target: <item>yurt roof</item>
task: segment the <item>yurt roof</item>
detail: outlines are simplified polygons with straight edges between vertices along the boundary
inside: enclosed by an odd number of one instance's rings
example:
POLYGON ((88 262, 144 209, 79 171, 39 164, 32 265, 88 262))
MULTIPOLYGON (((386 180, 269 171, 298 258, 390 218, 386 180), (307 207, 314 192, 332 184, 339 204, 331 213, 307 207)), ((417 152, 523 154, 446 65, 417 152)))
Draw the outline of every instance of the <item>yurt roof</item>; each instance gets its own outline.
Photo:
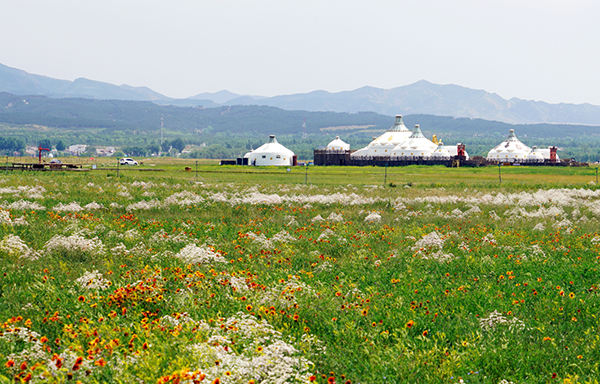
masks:
POLYGON ((442 142, 443 141, 439 141, 437 148, 432 152, 430 156, 435 157, 450 157, 451 155, 447 148, 446 148, 442 142))
POLYGON ((544 157, 540 150, 535 146, 534 146, 531 151, 531 152, 527 154, 527 159, 534 160, 544 160, 544 157))
POLYGON ((415 129, 411 135, 408 140, 402 143, 395 148, 395 150, 413 150, 417 151, 422 150, 429 150, 427 151, 435 150, 438 146, 430 140, 425 137, 422 133, 419 125, 415 125, 415 129))
POLYGON ((294 153, 284 146, 278 143, 274 135, 269 135, 269 141, 258 148, 252 152, 253 154, 262 153, 277 153, 286 154, 293 157, 294 153))
POLYGON ((402 119, 402 115, 396 115, 396 119, 394 125, 390 129, 380 136, 372 141, 368 146, 379 145, 388 145, 390 144, 395 146, 404 141, 410 136, 411 132, 405 125, 402 119))
POLYGON ((501 160, 506 159, 520 159, 525 158, 526 155, 531 152, 531 148, 527 146, 518 140, 514 133, 514 129, 510 129, 509 135, 507 139, 494 148, 489 152, 487 157, 492 160, 497 159, 501 160))
POLYGON ((326 146, 327 150, 348 150, 350 149, 350 145, 342 140, 341 140, 339 136, 335 136, 337 137, 326 146))

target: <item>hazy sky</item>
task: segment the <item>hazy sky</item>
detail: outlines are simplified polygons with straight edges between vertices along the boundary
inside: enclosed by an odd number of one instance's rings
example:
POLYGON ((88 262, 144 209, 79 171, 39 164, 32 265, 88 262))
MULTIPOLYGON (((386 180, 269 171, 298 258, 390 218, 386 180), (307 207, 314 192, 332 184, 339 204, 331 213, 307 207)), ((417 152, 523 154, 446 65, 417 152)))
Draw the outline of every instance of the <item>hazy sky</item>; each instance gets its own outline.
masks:
POLYGON ((600 0, 431 0, 401 1, 304 0, 178 1, 76 0, 66 1, 0 0, 0 63, 36 74, 71 80, 81 77, 121 85, 146 86, 168 96, 182 98, 205 92, 214 92, 225 89, 235 93, 268 96, 324 90, 336 92, 371 86, 388 89, 413 83, 422 79, 439 84, 455 84, 496 93, 507 99, 513 97, 551 102, 600 104, 600 0))

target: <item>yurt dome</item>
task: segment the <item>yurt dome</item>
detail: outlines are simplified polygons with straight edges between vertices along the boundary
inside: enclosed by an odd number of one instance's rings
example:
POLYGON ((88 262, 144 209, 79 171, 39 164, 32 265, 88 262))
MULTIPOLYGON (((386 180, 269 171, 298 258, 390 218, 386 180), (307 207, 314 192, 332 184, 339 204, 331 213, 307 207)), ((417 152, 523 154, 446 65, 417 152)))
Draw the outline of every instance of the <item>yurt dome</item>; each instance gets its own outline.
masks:
POLYGON ((350 150, 350 145, 341 140, 339 136, 335 136, 337 137, 327 145, 326 150, 331 151, 345 151, 350 150))
POLYGON ((419 157, 428 157, 435 151, 438 146, 430 140, 425 137, 422 133, 419 125, 415 125, 415 130, 409 138, 408 140, 396 146, 393 150, 391 156, 402 157, 410 156, 419 157))
POLYGON ((443 141, 439 141, 437 148, 432 152, 430 156, 435 159, 437 160, 444 159, 450 159, 451 155, 447 148, 446 148, 442 142, 443 141))
POLYGON ((487 160, 491 161, 506 162, 518 162, 526 159, 528 154, 531 152, 531 148, 519 141, 514 134, 514 129, 510 129, 509 136, 506 140, 494 148, 488 153, 487 160))
POLYGON ((412 132, 404 125, 401 114, 396 116, 395 124, 387 131, 382 135, 376 138, 365 147, 355 152, 351 155, 352 157, 373 156, 390 156, 395 146, 406 141, 411 136, 412 132))
POLYGON ((288 166, 293 165, 293 161, 294 153, 290 150, 278 143, 274 135, 269 135, 269 141, 253 151, 248 152, 244 157, 248 157, 248 165, 261 166, 288 166))
POLYGON ((540 150, 538 150, 537 146, 533 146, 531 152, 527 155, 526 160, 529 162, 544 162, 544 156, 540 150))

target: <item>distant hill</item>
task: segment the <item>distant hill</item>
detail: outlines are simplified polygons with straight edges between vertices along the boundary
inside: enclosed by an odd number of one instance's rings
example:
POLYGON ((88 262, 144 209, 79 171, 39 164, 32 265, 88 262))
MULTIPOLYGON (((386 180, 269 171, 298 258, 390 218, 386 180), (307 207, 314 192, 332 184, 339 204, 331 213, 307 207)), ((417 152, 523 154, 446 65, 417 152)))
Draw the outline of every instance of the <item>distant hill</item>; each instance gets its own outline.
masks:
POLYGON ((296 110, 350 112, 369 111, 387 115, 402 114, 422 114, 485 119, 515 124, 544 123, 575 124, 585 124, 596 125, 600 124, 600 107, 587 104, 552 104, 536 101, 530 101, 513 98, 507 101, 496 94, 480 90, 475 90, 455 85, 437 85, 423 80, 410 85, 389 89, 366 87, 351 91, 332 93, 321 91, 268 98, 245 104, 268 105, 290 110, 296 110))
POLYGON ((480 119, 516 124, 536 124, 540 123, 596 125, 600 124, 600 107, 589 104, 551 104, 540 101, 531 101, 514 98, 506 100, 496 94, 455 85, 437 85, 423 80, 410 85, 389 89, 365 87, 354 90, 334 93, 323 91, 268 97, 236 94, 225 90, 214 93, 201 93, 185 99, 172 99, 144 87, 119 86, 81 78, 74 81, 60 80, 32 74, 0 64, 0 91, 18 95, 42 95, 54 98, 65 98, 69 97, 108 100, 152 101, 157 104, 185 107, 194 107, 215 108, 221 106, 248 105, 267 106, 288 110, 319 112, 342 112, 355 113, 365 111, 392 116, 396 114, 418 114, 480 119))
POLYGON ((48 77, 30 74, 24 71, 0 64, 0 91, 6 92, 17 95, 42 95, 55 98, 75 97, 84 98, 90 98, 108 100, 127 100, 146 101, 169 100, 169 98, 154 91, 146 87, 134 87, 126 85, 117 86, 107 83, 80 78, 73 81, 55 79, 48 77))

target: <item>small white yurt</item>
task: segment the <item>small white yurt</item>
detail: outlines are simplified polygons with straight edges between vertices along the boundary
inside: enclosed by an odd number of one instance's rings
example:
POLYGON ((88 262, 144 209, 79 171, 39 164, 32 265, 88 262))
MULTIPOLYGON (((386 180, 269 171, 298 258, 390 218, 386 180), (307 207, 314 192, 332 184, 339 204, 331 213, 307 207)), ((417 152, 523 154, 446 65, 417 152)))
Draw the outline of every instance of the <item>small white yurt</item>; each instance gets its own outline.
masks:
POLYGON ((415 125, 415 130, 409 138, 408 140, 396 146, 392 151, 391 156, 398 157, 429 157, 439 146, 425 137, 422 133, 419 125, 415 125))
POLYGON ((412 132, 404 125, 401 115, 397 115, 394 126, 392 127, 382 135, 376 138, 365 147, 351 154, 351 157, 361 157, 368 156, 372 157, 377 156, 390 156, 394 147, 406 141, 411 136, 412 132))
POLYGON ((519 141, 514 134, 514 129, 510 129, 509 136, 508 138, 489 152, 487 158, 488 161, 505 162, 519 162, 526 159, 528 154, 531 152, 531 148, 519 141))
POLYGON ((269 141, 258 148, 247 153, 244 157, 248 157, 248 165, 259 166, 289 166, 293 165, 294 153, 282 145, 278 143, 274 135, 269 135, 269 141))
POLYGON ((326 150, 329 151, 346 151, 350 150, 350 145, 341 140, 339 136, 335 136, 337 137, 327 145, 326 150))
POLYGON ((527 153, 526 161, 528 162, 539 163, 543 163, 544 161, 544 157, 540 150, 538 150, 537 146, 533 146, 531 151, 528 155, 527 153))
POLYGON ((436 149, 431 153, 430 157, 435 160, 448 160, 452 157, 450 153, 446 147, 441 140, 440 140, 436 149))

